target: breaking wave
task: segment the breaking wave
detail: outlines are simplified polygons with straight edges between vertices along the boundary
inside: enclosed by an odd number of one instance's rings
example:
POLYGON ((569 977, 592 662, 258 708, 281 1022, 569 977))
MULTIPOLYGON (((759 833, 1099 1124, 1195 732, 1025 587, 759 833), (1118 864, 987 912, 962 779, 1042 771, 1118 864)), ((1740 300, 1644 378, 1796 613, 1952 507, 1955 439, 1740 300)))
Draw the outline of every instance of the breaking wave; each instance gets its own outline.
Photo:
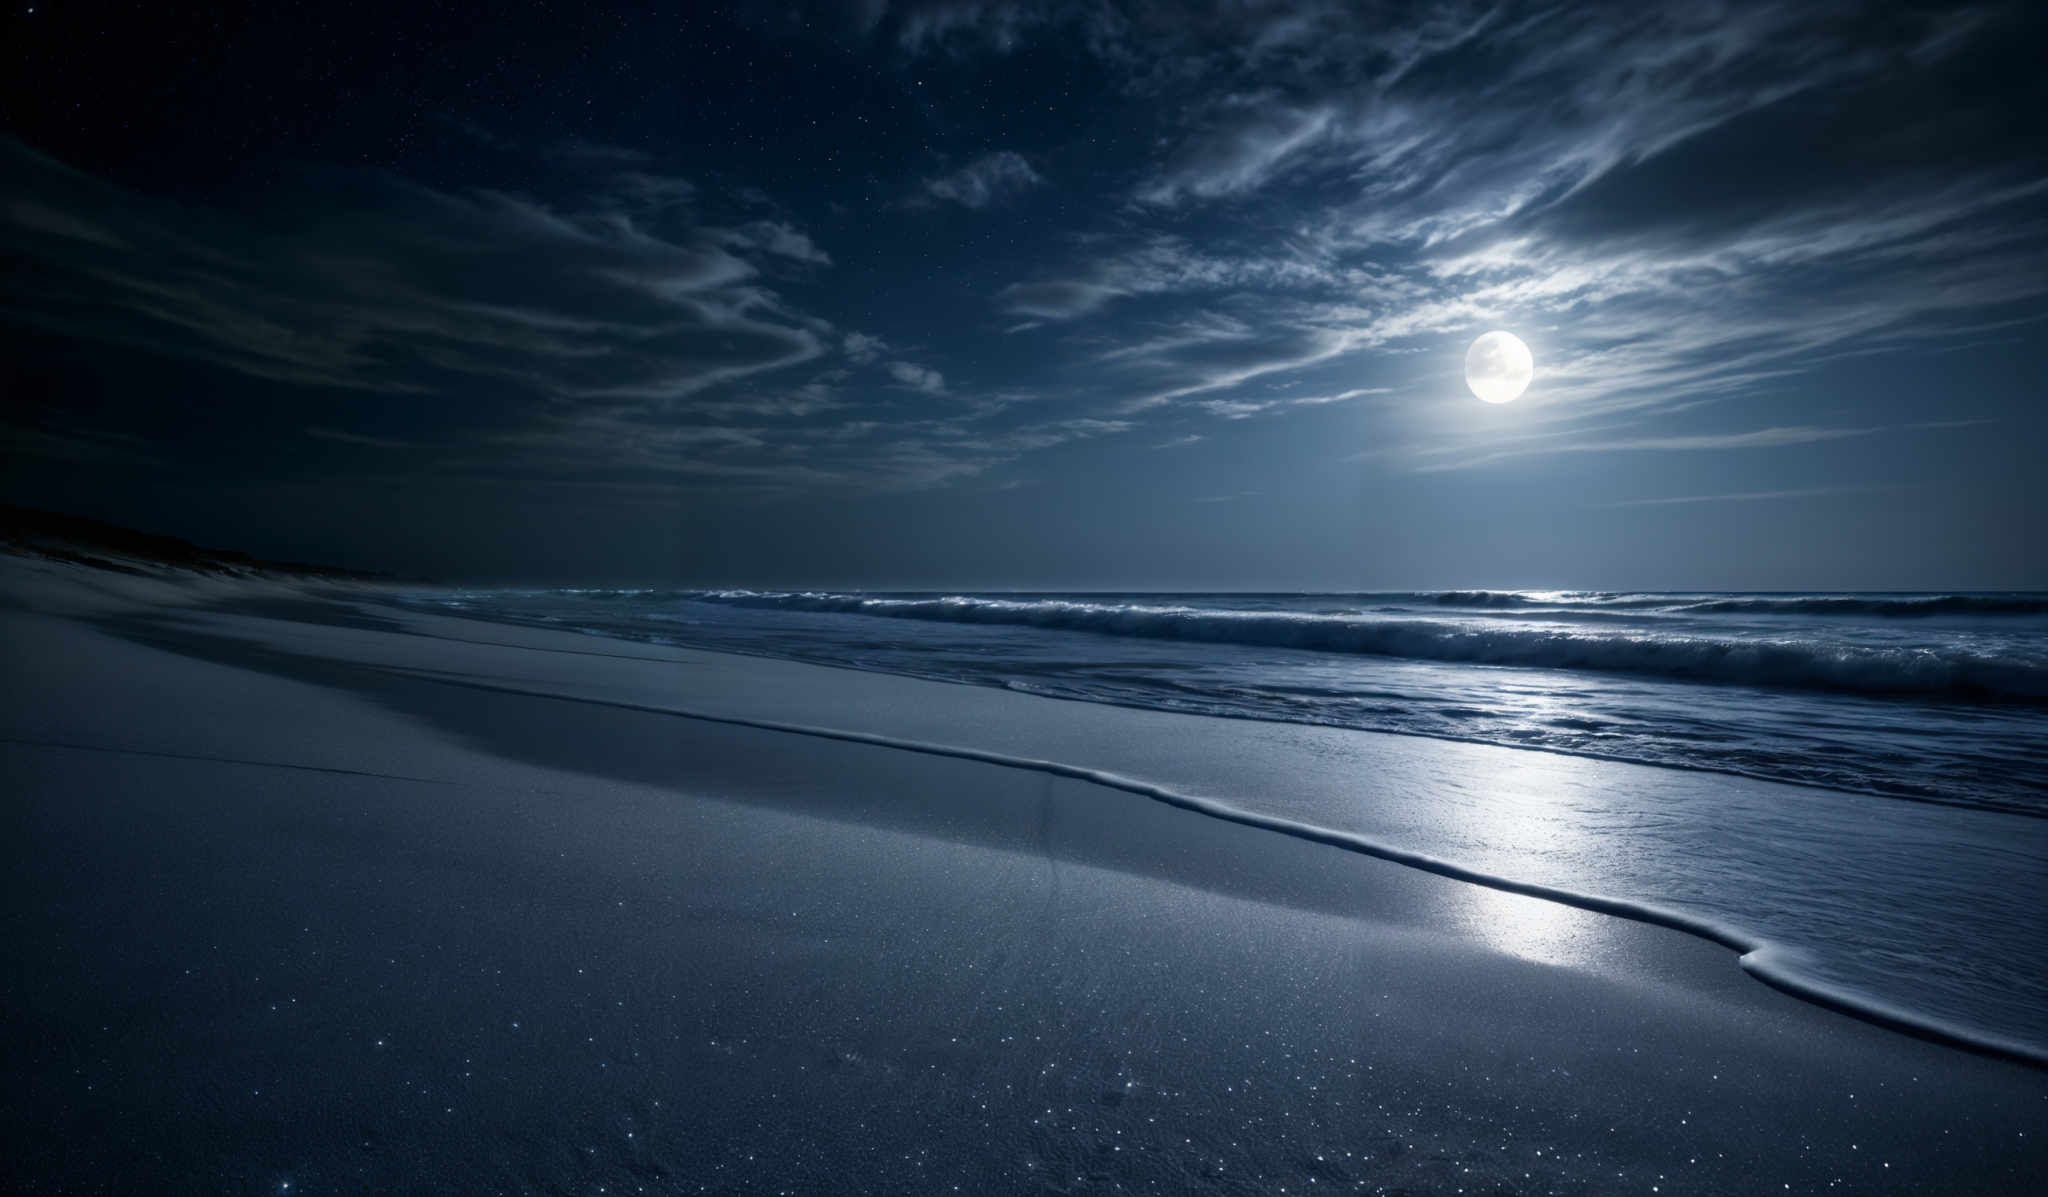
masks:
MULTIPOLYGON (((1053 629, 1122 637, 1306 650, 1455 663, 1638 674, 1669 679, 1850 693, 2032 704, 2048 703, 2048 663, 1996 658, 1964 649, 1933 646, 1884 647, 1798 637, 1763 638, 1467 623, 1431 618, 1383 618, 1354 614, 1231 610, 1042 598, 1020 599, 961 596, 902 598, 839 593, 721 590, 690 593, 684 597, 728 606, 854 614, 896 619, 1053 629)), ((1817 596, 1803 599, 1717 598, 1710 603, 1899 603, 1972 599, 1979 596, 1948 596, 1927 600, 1837 599, 1817 596)), ((1490 592, 1446 592, 1501 607, 1534 600, 1527 596, 1490 592)), ((1730 610, 1697 604, 1693 610, 1730 610)))
POLYGON ((1676 611, 1710 613, 1739 613, 1744 612, 1805 615, 1871 615, 1887 617, 1916 617, 1946 615, 1999 615, 2036 616, 2048 614, 2048 598, 2026 595, 1987 595, 1951 594, 1916 596, 1794 596, 1776 597, 1748 596, 1716 598, 1670 607, 1676 611))

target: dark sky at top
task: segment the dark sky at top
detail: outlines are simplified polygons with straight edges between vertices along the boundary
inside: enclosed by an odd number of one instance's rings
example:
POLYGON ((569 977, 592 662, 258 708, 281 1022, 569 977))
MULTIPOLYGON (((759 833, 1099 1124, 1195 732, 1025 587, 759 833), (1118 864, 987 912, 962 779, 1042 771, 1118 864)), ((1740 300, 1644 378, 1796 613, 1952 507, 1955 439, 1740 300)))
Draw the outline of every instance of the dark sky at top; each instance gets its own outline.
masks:
POLYGON ((2048 588, 2048 370, 2048 21, 2040 4, 1064 4, 867 2, 715 6, 16 3, 0 28, 0 429, 6 498, 259 552, 450 578, 637 580, 766 585, 1297 589, 1448 586, 1687 588, 2048 588), (1537 381, 1516 404, 1482 405, 1462 384, 1464 348, 1489 328, 1512 329, 1534 349, 1537 381))

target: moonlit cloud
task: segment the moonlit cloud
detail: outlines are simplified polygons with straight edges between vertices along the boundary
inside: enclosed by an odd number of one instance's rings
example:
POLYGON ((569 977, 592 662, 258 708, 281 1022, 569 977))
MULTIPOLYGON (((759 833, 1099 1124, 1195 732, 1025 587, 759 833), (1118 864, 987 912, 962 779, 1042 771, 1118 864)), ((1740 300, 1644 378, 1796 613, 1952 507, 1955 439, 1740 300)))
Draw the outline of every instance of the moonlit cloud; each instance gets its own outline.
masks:
POLYGON ((1267 184, 1291 162, 1301 160, 1331 129, 1336 114, 1328 107, 1299 108, 1263 97, 1235 101, 1228 113, 1187 145, 1167 170, 1140 189, 1139 198, 1150 204, 1170 205, 1185 197, 1211 199, 1243 193, 1267 184))
MULTIPOLYGON (((1703 22, 1678 11, 1638 10, 1624 22, 1540 7, 1515 15, 1480 8, 1403 30, 1372 29, 1331 5, 1270 26, 1245 17, 1243 51, 1187 59, 1198 76, 1233 79, 1287 53, 1311 90, 1235 92, 1193 111, 1188 129, 1136 194, 1146 204, 1179 206, 1264 192, 1268 211, 1299 214, 1257 254, 1224 259, 1157 240, 1075 254, 1078 272, 1018 281, 996 296, 1005 311, 1058 322, 1095 320, 1133 297, 1211 302, 1217 293, 1285 297, 1226 333, 1113 350, 1179 379, 1125 400, 1127 411, 1185 400, 1227 420, 1267 409, 1273 401, 1231 390, 1369 351, 1410 348, 1493 324, 1566 322, 1567 338, 1550 341, 1537 403, 1547 421, 1683 405, 1797 375, 1818 354, 1925 336, 1957 316, 2043 295, 2040 155, 2017 162, 2000 148, 1995 107, 1951 113, 1950 170, 1897 160, 1897 92, 1906 89, 1885 67, 1903 54, 1917 71, 1968 75, 1966 54, 1999 23, 1981 13, 1904 20, 1877 40, 1820 10, 1792 6, 1703 22), (1760 140, 1826 122, 1827 166, 1772 155, 1760 140), (1490 63, 1510 64, 1489 83, 1460 76, 1490 63)), ((1230 17, 1193 25, 1216 36, 1230 17)))
POLYGON ((1391 297, 1403 286, 1398 278, 1364 263, 1344 263, 1317 245, 1286 238, 1255 253, 1223 253, 1199 251, 1179 236, 1156 234, 1107 254, 1093 247, 1072 274, 1012 284, 998 293, 996 300, 1008 312, 1051 320, 1067 320, 1093 313, 1114 300, 1135 297, 1226 294, 1249 290, 1318 294, 1334 298, 1391 297))

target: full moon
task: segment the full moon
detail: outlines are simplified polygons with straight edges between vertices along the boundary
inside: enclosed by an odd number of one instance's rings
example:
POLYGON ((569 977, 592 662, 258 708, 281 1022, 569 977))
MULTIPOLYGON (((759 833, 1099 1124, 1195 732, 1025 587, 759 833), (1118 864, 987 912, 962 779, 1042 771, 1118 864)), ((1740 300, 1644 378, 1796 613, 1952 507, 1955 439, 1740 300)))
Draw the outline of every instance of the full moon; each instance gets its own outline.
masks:
POLYGON ((1533 359, 1527 345, 1512 333, 1497 330, 1488 332, 1476 339, 1469 348, 1465 363, 1466 378, 1471 391, 1481 400, 1494 404, 1504 404, 1521 396, 1531 381, 1533 373, 1533 359))

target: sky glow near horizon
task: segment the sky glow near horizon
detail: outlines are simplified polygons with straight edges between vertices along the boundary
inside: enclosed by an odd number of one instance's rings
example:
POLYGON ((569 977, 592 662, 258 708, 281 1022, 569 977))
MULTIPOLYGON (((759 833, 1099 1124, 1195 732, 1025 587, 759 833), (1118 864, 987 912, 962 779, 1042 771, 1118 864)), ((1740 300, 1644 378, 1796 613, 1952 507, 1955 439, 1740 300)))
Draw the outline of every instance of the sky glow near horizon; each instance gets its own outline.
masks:
POLYGON ((2048 484, 2036 467, 2048 271, 2048 89, 2030 58, 2044 20, 2026 5, 1857 10, 1834 6, 900 4, 874 0, 764 16, 743 6, 656 18, 513 8, 488 30, 433 16, 255 14, 218 31, 160 14, 96 74, 79 66, 98 33, 70 12, 8 15, 10 123, 0 144, 9 498, 267 552, 438 575, 889 586, 1181 586, 2048 587, 2048 484), (1538 381, 1511 404, 1474 404, 1464 355, 1486 330, 1512 329, 1537 351, 1538 381))

